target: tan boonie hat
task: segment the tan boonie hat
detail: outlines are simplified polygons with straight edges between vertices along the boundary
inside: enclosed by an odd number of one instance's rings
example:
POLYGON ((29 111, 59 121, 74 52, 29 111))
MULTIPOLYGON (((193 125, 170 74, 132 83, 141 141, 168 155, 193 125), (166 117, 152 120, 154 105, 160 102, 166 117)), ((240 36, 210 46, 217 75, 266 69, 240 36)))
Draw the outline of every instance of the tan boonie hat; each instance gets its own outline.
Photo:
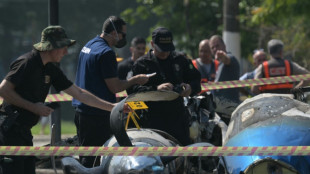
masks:
POLYGON ((41 51, 48 51, 59 48, 62 48, 66 46, 71 46, 77 42, 74 40, 68 39, 64 29, 60 26, 49 26, 43 30, 41 36, 41 42, 34 44, 33 46, 36 50, 41 51))

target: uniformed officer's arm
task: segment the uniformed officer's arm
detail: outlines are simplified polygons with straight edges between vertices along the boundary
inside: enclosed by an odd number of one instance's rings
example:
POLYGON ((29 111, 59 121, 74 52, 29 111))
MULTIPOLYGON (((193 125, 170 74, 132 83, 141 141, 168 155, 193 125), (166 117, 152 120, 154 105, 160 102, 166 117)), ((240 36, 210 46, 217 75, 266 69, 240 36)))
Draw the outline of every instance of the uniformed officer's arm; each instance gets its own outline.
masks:
POLYGON ((198 79, 194 80, 187 84, 189 84, 191 88, 191 94, 190 95, 192 96, 197 95, 200 91, 201 93, 201 85, 200 80, 196 80, 198 79))
POLYGON ((126 90, 127 92, 127 94, 138 93, 138 92, 153 91, 158 90, 157 86, 155 85, 151 85, 152 84, 148 85, 134 85, 126 90))
POLYGON ((84 89, 80 88, 74 84, 67 89, 63 91, 65 92, 81 102, 90 106, 98 108, 104 110, 111 111, 115 104, 108 102, 97 97, 91 93, 84 89))
MULTIPOLYGON (((191 87, 190 85, 185 83, 181 83, 180 85, 182 88, 182 92, 181 90, 180 96, 184 97, 188 97, 191 93, 191 87)), ((164 83, 162 84, 161 84, 157 86, 157 90, 163 90, 172 91, 174 89, 174 85, 170 83, 164 83)))
POLYGON ((52 108, 46 106, 42 103, 33 103, 21 97, 15 90, 15 85, 9 81, 4 79, 0 85, 0 96, 7 102, 18 107, 25 109, 34 113, 37 115, 42 116, 46 116, 50 115, 53 110, 52 108))
POLYGON ((174 87, 173 84, 169 83, 164 83, 162 84, 161 84, 157 86, 157 90, 163 90, 172 91, 174 87))
POLYGON ((131 70, 131 74, 134 76, 143 74, 147 74, 147 75, 149 79, 145 84, 136 84, 127 89, 127 94, 149 91, 156 91, 158 86, 159 85, 163 82, 162 79, 161 73, 158 71, 157 71, 155 62, 151 61, 147 63, 143 58, 139 59, 134 63, 134 64, 131 70))
POLYGON ((201 91, 201 75, 199 71, 195 68, 194 67, 192 63, 188 58, 187 60, 187 65, 185 66, 184 81, 183 81, 185 85, 186 84, 185 88, 186 87, 183 95, 188 96, 187 93, 190 92, 189 95, 193 96, 197 94, 201 91))
POLYGON ((130 87, 136 84, 142 85, 148 82, 149 77, 146 77, 148 76, 144 74, 141 74, 134 76, 130 78, 127 80, 121 80, 117 77, 104 79, 110 91, 113 93, 121 92, 121 91, 125 90, 130 87))
POLYGON ((182 83, 181 86, 182 86, 184 90, 182 91, 180 95, 183 97, 187 97, 191 95, 192 93, 192 89, 190 85, 185 83, 182 83))
MULTIPOLYGON (((292 74, 294 75, 309 74, 310 72, 306 69, 298 64, 294 62, 292 62, 292 70, 293 70, 292 74)), ((310 81, 306 80, 308 81, 301 81, 294 87, 297 88, 304 86, 308 86, 310 83, 310 81)))
POLYGON ((292 70, 293 75, 294 75, 309 74, 310 72, 306 69, 298 64, 294 62, 292 62, 292 68, 293 72, 292 70))
MULTIPOLYGON (((262 78, 262 65, 259 65, 255 70, 256 73, 255 74, 254 79, 262 78)), ((259 94, 259 92, 260 94, 259 87, 257 84, 256 86, 252 86, 251 88, 251 92, 254 94, 259 94)))

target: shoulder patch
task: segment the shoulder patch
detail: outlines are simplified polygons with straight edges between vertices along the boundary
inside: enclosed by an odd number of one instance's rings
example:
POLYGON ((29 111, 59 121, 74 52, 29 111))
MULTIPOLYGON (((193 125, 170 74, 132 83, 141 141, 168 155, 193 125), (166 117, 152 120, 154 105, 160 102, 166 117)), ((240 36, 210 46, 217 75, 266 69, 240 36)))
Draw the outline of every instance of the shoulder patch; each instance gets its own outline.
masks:
POLYGON ((86 54, 89 54, 91 50, 90 48, 84 47, 83 47, 81 51, 82 52, 86 54))
POLYGON ((175 67, 176 71, 180 71, 180 66, 177 64, 175 64, 175 67))

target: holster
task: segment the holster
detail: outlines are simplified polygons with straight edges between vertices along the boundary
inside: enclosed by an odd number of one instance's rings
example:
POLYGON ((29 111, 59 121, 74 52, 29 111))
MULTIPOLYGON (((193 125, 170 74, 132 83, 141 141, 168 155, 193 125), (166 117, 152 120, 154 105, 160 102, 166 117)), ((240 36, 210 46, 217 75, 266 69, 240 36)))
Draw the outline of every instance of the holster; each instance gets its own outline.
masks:
POLYGON ((18 111, 13 109, 11 105, 6 105, 8 106, 2 106, 5 112, 1 112, 0 119, 0 127, 3 132, 4 133, 10 130, 19 115, 18 111))

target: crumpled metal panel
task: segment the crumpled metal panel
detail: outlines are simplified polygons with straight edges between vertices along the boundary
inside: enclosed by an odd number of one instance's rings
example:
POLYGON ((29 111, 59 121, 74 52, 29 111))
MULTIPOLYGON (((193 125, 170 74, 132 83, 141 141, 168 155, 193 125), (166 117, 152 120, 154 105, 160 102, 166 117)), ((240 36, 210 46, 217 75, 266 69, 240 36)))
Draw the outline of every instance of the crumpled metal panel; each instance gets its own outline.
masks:
MULTIPOLYGON (((144 174, 154 173, 155 174, 165 174, 164 170, 165 170, 163 163, 161 161, 159 156, 150 157, 146 156, 113 156, 109 164, 108 171, 108 173, 119 174, 129 173, 144 174)), ((146 143, 140 142, 142 143, 137 142, 139 143, 135 143, 135 147, 152 147, 152 146, 146 143)))
MULTIPOLYGON (((169 163, 168 166, 164 166, 159 156, 150 157, 146 156, 101 156, 101 166, 104 166, 106 173, 121 174, 128 173, 145 174, 152 173, 156 174, 175 173, 174 162, 169 163)), ((150 147, 157 146, 155 147, 166 146, 177 146, 174 142, 149 129, 139 129, 141 130, 133 129, 128 129, 127 133, 130 139, 135 147, 150 147)), ((119 146, 115 138, 113 137, 107 141, 104 145, 106 147, 117 147, 119 146)))
MULTIPOLYGON (((225 146, 310 146, 310 107, 309 105, 293 99, 288 95, 284 95, 264 94, 245 101, 234 111, 232 120, 229 126, 229 130, 225 139, 225 146)), ((238 174, 245 169, 256 160, 266 158, 266 156, 228 156, 224 158, 226 162, 228 172, 234 174, 238 174)), ((302 174, 306 174, 310 172, 310 157, 306 156, 268 156, 274 159, 278 159, 291 165, 302 174)))
POLYGON ((232 138, 234 136, 249 126, 265 120, 270 118, 279 116, 288 111, 296 107, 300 112, 306 114, 310 113, 310 105, 293 99, 293 95, 287 94, 261 94, 259 95, 248 99, 239 105, 233 113, 231 119, 227 132, 224 139, 224 143, 226 143, 228 139, 232 138))

